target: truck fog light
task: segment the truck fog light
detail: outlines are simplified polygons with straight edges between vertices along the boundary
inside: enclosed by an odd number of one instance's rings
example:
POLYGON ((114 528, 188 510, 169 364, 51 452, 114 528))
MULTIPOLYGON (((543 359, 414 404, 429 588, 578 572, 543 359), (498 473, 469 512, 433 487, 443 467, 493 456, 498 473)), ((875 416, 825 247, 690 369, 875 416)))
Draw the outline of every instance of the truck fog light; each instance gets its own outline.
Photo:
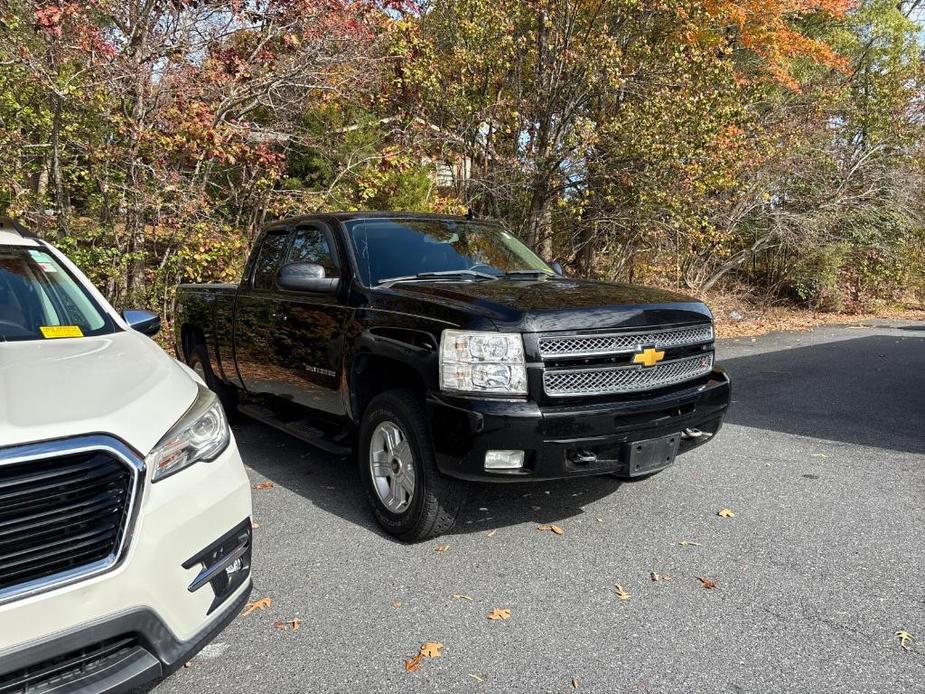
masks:
POLYGON ((484 465, 485 469, 518 469, 523 467, 525 455, 523 450, 491 450, 486 452, 484 465))

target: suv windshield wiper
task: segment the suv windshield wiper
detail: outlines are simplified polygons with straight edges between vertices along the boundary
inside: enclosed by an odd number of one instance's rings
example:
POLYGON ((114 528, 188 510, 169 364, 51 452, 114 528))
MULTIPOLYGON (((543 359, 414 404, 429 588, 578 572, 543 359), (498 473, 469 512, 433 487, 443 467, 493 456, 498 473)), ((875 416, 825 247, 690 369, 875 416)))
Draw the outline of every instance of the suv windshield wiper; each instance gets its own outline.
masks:
POLYGON ((450 279, 457 277, 490 280, 498 279, 498 276, 472 270, 452 270, 448 271, 440 271, 424 272, 413 275, 394 277, 381 280, 377 286, 388 286, 395 283, 400 282, 434 279, 450 279))

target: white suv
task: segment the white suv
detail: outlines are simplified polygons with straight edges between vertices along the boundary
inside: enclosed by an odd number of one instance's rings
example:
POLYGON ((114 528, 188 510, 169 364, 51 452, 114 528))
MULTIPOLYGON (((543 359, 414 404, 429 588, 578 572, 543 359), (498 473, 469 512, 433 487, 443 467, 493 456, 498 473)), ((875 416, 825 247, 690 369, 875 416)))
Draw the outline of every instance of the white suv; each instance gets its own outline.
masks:
POLYGON ((171 358, 148 337, 161 326, 155 313, 128 311, 121 317, 67 258, 11 220, 0 218, 0 692, 126 691, 182 665, 237 615, 251 592, 251 500, 249 483, 232 435, 218 400, 189 369, 171 358))

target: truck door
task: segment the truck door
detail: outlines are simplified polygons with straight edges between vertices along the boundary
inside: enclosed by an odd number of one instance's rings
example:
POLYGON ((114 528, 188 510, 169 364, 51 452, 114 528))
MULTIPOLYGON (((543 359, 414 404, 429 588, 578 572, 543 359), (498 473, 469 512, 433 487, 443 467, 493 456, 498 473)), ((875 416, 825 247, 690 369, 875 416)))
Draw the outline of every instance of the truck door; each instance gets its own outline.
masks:
MULTIPOLYGON (((345 341, 344 331, 350 314, 350 309, 338 300, 338 294, 297 291, 280 291, 279 310, 280 345, 285 347, 279 353, 281 370, 287 373, 285 381, 287 390, 278 394, 302 406, 337 416, 345 414, 345 407, 339 388, 342 378, 343 353, 345 341)), ((320 223, 313 222, 298 225, 294 230, 285 263, 308 261, 322 266, 328 278, 345 276, 330 229, 320 223)))
POLYGON ((258 241, 253 254, 253 260, 245 274, 238 292, 235 308, 234 341, 236 363, 240 377, 247 391, 256 394, 273 394, 283 388, 287 374, 279 367, 278 358, 281 348, 279 325, 279 305, 281 293, 276 286, 276 273, 289 247, 290 231, 288 227, 269 228, 258 241))

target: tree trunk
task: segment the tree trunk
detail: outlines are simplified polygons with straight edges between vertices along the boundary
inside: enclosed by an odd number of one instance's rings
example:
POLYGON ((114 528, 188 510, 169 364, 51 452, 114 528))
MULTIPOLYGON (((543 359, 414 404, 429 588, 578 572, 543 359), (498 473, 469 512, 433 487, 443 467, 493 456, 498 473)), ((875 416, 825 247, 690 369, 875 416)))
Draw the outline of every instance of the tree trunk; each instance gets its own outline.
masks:
POLYGON ((58 232, 60 236, 67 236, 69 232, 69 201, 64 186, 61 164, 61 146, 60 137, 62 125, 63 98, 58 94, 54 94, 53 116, 51 138, 51 147, 50 177, 53 185, 57 214, 58 232))

